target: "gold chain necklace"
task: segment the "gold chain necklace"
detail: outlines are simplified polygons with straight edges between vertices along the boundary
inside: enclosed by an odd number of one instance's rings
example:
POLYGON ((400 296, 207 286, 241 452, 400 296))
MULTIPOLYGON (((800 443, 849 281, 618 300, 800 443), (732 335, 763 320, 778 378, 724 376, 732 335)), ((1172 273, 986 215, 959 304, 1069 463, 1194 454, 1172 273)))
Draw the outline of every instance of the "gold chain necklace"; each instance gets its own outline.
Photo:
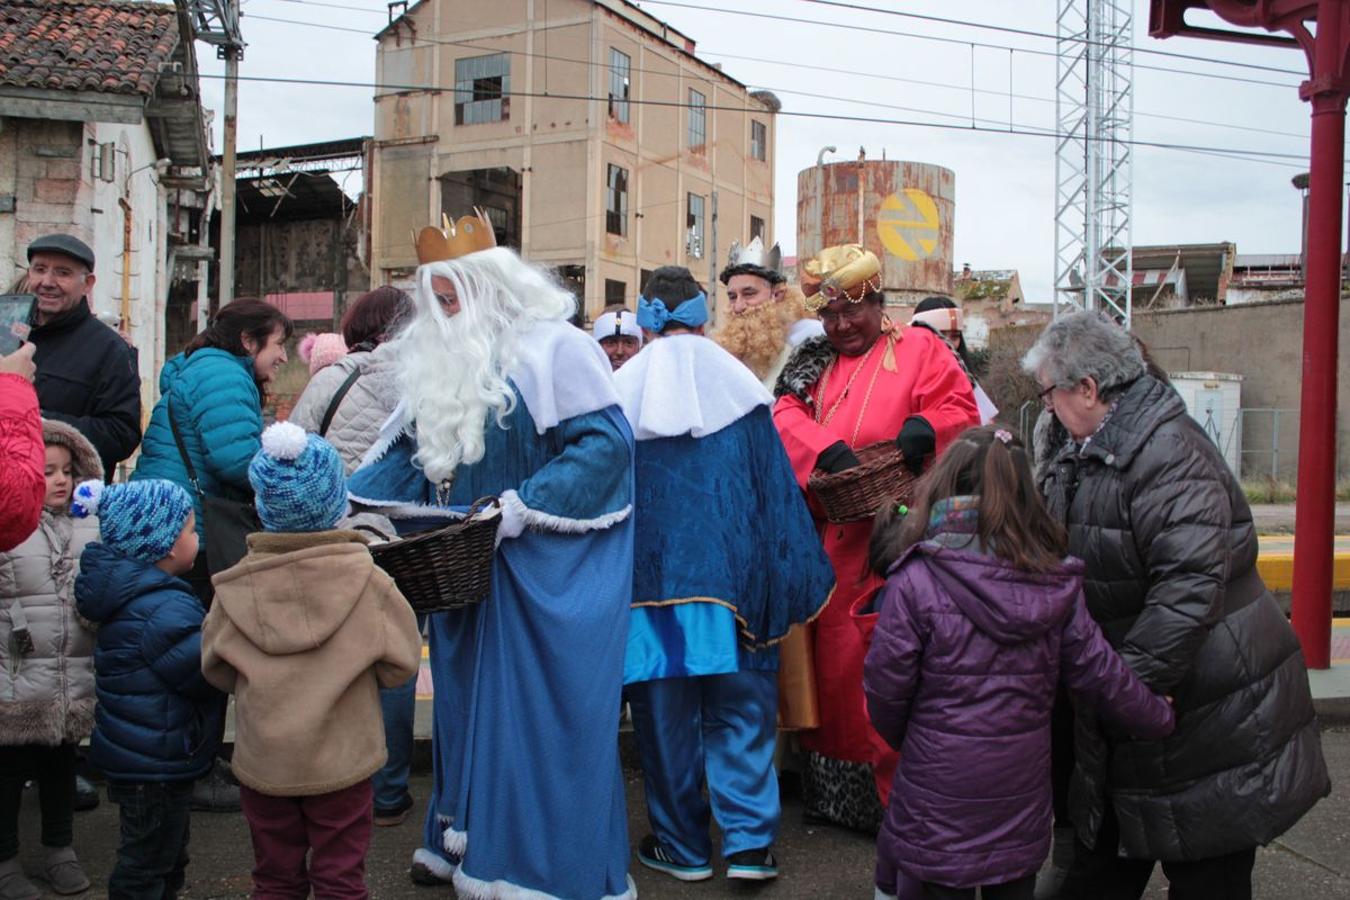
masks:
MULTIPOLYGON (((865 368, 872 354, 883 338, 879 337, 865 355, 846 383, 842 392, 822 418, 821 413, 821 403, 817 401, 815 421, 824 428, 829 425, 841 405, 848 395, 853 383, 865 368)), ((839 360, 837 355, 830 363, 821 379, 818 401, 822 401, 826 395, 829 381, 839 360)), ((863 404, 864 413, 877 377, 878 370, 874 370, 863 404)), ((858 422, 855 426, 853 437, 855 441, 860 427, 862 415, 860 411, 858 422)))

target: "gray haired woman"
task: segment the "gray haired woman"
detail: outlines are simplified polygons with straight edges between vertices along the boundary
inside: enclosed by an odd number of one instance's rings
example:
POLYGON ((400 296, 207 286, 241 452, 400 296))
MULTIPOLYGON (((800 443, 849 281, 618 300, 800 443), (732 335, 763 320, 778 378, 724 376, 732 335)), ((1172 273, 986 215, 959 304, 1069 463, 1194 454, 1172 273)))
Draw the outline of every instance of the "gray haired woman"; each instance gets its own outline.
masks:
POLYGON ((1137 898, 1143 893, 1156 861, 1161 861, 1173 898, 1250 898, 1255 849, 1284 832, 1331 789, 1301 651, 1290 626, 1256 571, 1257 541, 1248 502, 1218 451, 1167 383, 1148 373, 1144 357, 1128 333, 1093 312, 1063 316, 1047 327, 1022 362, 1040 384, 1042 400, 1063 430, 1044 458, 1040 484, 1050 509, 1068 528, 1071 554, 1085 560, 1087 606, 1112 645, 1150 688, 1175 698, 1177 730, 1161 741, 1141 741, 1104 727, 1092 710, 1076 710, 1074 769, 1068 809, 1078 837, 1061 898, 1137 898))

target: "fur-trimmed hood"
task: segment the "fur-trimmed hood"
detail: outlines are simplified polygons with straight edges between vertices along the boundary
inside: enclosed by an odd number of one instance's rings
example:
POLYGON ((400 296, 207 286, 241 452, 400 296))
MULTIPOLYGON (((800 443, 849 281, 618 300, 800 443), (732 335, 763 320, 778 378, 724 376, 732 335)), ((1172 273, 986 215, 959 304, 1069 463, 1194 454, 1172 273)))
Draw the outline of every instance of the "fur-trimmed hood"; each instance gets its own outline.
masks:
POLYGON ((104 471, 97 452, 91 442, 72 426, 58 420, 43 418, 42 423, 44 444, 54 444, 64 447, 71 453, 73 477, 76 483, 83 480, 103 477, 104 471))

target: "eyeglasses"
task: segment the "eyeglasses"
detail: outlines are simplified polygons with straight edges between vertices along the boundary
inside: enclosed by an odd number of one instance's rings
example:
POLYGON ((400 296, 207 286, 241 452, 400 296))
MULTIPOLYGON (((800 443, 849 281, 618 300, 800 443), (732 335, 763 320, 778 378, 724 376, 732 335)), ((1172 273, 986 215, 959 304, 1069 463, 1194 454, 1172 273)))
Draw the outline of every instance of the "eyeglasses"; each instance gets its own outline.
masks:
POLYGON ((839 312, 827 309, 821 311, 818 316, 823 323, 833 324, 842 319, 852 322, 862 321, 867 316, 867 309, 862 302, 853 303, 851 302, 839 312))
POLYGON ((1049 386, 1044 388, 1038 392, 1038 396, 1043 405, 1049 406, 1051 402, 1050 395, 1059 385, 1052 384, 1049 386))

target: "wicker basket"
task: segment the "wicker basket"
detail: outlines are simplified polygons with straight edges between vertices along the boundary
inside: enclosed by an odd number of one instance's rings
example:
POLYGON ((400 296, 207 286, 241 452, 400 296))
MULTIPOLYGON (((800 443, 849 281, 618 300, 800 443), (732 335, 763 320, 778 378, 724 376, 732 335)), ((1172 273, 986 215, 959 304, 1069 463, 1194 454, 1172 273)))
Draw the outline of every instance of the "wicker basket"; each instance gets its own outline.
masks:
POLYGON ((475 502, 464 519, 393 542, 372 546, 371 552, 376 563, 391 576, 414 610, 423 613, 460 609, 483 601, 489 595, 497 529, 502 519, 499 510, 488 516, 477 515, 483 510, 498 505, 496 498, 484 498, 475 502))
POLYGON ((903 456, 893 441, 886 440, 855 450, 861 465, 836 473, 814 472, 807 484, 820 501, 830 522, 845 523, 872 518, 885 503, 910 503, 916 480, 904 463, 903 456))

